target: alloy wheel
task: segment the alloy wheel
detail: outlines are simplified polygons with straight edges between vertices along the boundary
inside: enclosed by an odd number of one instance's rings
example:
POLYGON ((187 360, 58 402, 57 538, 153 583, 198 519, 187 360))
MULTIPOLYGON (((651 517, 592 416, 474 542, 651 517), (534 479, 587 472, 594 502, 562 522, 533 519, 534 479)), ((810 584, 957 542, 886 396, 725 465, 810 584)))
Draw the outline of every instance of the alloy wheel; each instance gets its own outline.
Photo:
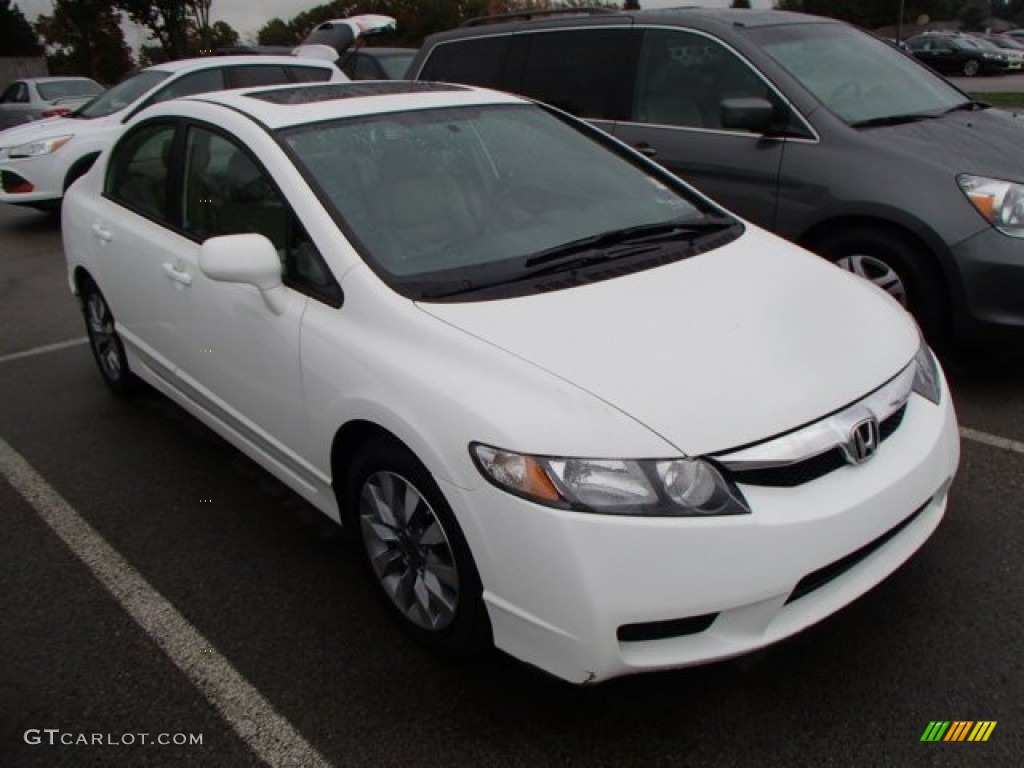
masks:
POLYGON ((406 479, 392 472, 380 471, 369 476, 364 483, 360 495, 360 523, 364 545, 373 572, 389 598, 404 616, 417 627, 432 631, 440 631, 451 625, 458 607, 460 580, 452 547, 438 517, 424 496, 406 479))
POLYGON ((118 341, 110 311, 101 295, 95 291, 88 295, 86 302, 86 319, 89 338, 97 359, 104 375, 108 380, 116 382, 122 378, 123 373, 120 350, 118 346, 118 341))
POLYGON ((843 269, 870 281, 884 290, 904 307, 908 307, 907 291, 903 281, 897 273, 887 264, 883 261, 874 257, 866 255, 855 254, 835 260, 836 265, 843 269))

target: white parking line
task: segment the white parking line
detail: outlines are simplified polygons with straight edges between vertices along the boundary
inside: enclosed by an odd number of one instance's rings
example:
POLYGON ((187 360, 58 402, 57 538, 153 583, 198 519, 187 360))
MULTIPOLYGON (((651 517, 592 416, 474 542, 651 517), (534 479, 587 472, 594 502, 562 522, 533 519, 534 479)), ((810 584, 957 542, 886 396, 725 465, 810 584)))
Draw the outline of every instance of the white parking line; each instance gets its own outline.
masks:
POLYGON ((79 338, 47 345, 15 353, 0 356, 0 364, 64 349, 89 343, 87 337, 79 338))
POLYGON ((144 630, 219 712, 236 733, 269 765, 328 766, 328 761, 296 731, 250 683, 221 655, 201 653, 213 645, 164 598, 87 523, 7 442, 0 438, 0 473, 90 570, 139 626, 144 630))
POLYGON ((970 440, 1017 453, 1024 454, 1024 443, 965 427, 960 427, 960 434, 962 438, 970 440))

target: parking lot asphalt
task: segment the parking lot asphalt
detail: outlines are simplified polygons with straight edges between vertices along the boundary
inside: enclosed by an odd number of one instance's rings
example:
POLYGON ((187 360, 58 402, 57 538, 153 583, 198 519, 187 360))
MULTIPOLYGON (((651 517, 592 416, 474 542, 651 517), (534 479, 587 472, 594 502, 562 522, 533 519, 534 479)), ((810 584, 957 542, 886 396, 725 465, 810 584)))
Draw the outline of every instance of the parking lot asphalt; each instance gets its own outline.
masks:
POLYGON ((669 766, 1022 765, 1024 756, 1024 367, 1003 365, 956 374, 952 382, 962 426, 970 430, 945 522, 917 556, 886 582, 838 614, 786 642, 744 658, 690 670, 625 679, 581 690, 550 679, 498 653, 464 665, 442 660, 422 650, 395 629, 359 569, 354 547, 297 497, 181 410, 151 391, 124 403, 109 396, 94 368, 77 310, 67 290, 56 219, 0 206, 0 468, 12 455, 32 467, 30 483, 0 472, 0 766, 316 765, 359 766, 669 766), (921 743, 921 735, 932 720, 997 721, 986 743, 921 743), (58 499, 62 516, 92 531, 74 553, 47 514, 58 499), (202 735, 201 745, 127 744, 124 734, 202 735), (62 735, 101 734, 110 744, 59 744, 62 735), (52 746, 45 729, 59 730, 52 746))

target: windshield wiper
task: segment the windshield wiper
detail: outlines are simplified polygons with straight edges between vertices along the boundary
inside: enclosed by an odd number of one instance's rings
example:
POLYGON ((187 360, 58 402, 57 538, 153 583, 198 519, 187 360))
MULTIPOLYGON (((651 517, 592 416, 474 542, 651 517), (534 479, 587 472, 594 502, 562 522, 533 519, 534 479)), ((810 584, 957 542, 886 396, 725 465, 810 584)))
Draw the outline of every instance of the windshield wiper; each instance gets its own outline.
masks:
POLYGON ((615 230, 574 241, 536 253, 523 263, 524 270, 507 274, 492 280, 477 282, 467 279, 457 281, 455 286, 422 293, 422 299, 439 299, 483 290, 563 271, 573 271, 626 256, 633 256, 654 250, 660 243, 675 241, 691 243, 699 236, 727 229, 739 223, 730 217, 709 215, 701 219, 659 223, 615 230), (575 255, 585 251, 593 252, 582 256, 575 255))
POLYGON ((987 103, 974 100, 970 100, 958 104, 944 111, 942 114, 948 114, 960 111, 971 111, 982 110, 991 108, 991 105, 987 104, 987 103))
MULTIPOLYGON (((526 260, 524 266, 529 268, 547 265, 567 268, 569 264, 561 264, 563 258, 585 251, 596 251, 618 245, 646 244, 665 241, 692 239, 694 236, 723 230, 733 225, 736 221, 729 217, 709 215, 701 219, 673 221, 642 225, 610 231, 573 241, 538 252, 526 260)), ((621 251, 615 250, 582 259, 588 263, 608 260, 632 251, 621 251)), ((534 271, 528 274, 538 274, 534 271)))
POLYGON ((932 113, 913 113, 909 114, 883 116, 854 122, 849 125, 854 128, 861 128, 898 125, 934 119, 940 116, 932 113))

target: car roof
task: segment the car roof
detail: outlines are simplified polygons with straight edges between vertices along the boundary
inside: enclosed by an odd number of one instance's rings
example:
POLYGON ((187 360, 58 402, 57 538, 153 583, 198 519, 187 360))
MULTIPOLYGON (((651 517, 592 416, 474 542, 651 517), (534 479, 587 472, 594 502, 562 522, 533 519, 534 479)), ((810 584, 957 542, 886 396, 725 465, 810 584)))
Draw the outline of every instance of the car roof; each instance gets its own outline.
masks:
POLYGON ((184 59, 158 64, 147 68, 142 71, 159 71, 173 73, 196 70, 214 67, 232 67, 255 64, 302 65, 334 69, 334 65, 327 61, 287 55, 256 55, 220 56, 215 56, 184 59))
POLYGON ((34 83, 62 82, 71 81, 80 81, 97 82, 90 78, 78 76, 42 76, 44 77, 21 78, 20 81, 34 83))
POLYGON ((169 111, 176 105, 179 111, 195 101, 217 104, 237 112, 241 112, 271 129, 343 118, 423 109, 492 104, 527 104, 527 100, 512 95, 470 86, 414 81, 358 81, 317 84, 289 85, 207 93, 167 102, 160 106, 169 111))
POLYGON ((632 24, 677 26, 682 25, 704 31, 753 28, 800 24, 830 24, 841 23, 834 19, 786 11, 773 10, 687 7, 680 8, 601 12, 601 9, 575 12, 569 9, 548 14, 526 11, 472 19, 462 26, 430 37, 431 40, 485 35, 491 32, 526 31, 531 29, 632 24))
POLYGON ((646 24, 656 22, 680 23, 685 20, 688 25, 725 26, 743 28, 752 28, 798 24, 823 23, 838 23, 835 19, 787 11, 773 10, 718 8, 682 8, 655 10, 642 10, 631 13, 638 22, 646 24))

